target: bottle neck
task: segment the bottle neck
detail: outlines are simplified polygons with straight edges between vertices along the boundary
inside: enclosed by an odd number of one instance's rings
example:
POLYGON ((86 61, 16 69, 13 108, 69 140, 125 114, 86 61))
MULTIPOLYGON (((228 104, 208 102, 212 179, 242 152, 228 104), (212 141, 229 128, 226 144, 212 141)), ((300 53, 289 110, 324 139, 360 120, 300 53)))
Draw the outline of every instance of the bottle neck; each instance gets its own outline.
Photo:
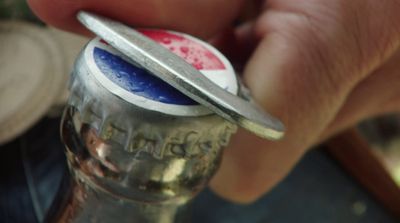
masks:
POLYGON ((72 183, 69 189, 69 199, 56 218, 55 222, 71 222, 75 223, 98 222, 109 223, 113 222, 126 223, 138 222, 143 223, 185 223, 189 222, 190 212, 189 214, 190 204, 177 204, 173 203, 165 204, 159 204, 139 202, 125 199, 97 189, 92 187, 91 185, 80 180, 75 181, 77 182, 72 183))
MULTIPOLYGON (((61 133, 66 149, 66 155, 73 178, 69 200, 62 210, 58 222, 96 222, 109 223, 113 222, 168 223, 188 222, 189 201, 203 188, 216 170, 219 164, 222 153, 221 147, 227 142, 232 131, 231 124, 214 115, 201 117, 187 118, 172 118, 167 116, 145 112, 137 112, 135 108, 127 109, 126 113, 118 112, 101 119, 99 114, 105 109, 96 110, 92 102, 91 107, 85 106, 77 107, 70 105, 65 110, 61 126, 61 133), (119 123, 121 114, 125 117, 136 117, 136 119, 126 123, 119 123), (130 129, 124 129, 127 125, 130 129)), ((115 109, 119 108, 114 104, 115 109)))

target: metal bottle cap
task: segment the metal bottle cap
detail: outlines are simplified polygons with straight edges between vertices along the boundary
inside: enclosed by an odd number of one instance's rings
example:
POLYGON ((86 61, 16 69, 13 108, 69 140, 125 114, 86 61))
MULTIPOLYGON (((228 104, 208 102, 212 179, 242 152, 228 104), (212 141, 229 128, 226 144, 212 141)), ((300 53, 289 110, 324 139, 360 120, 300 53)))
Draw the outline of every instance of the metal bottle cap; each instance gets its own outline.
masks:
MULTIPOLYGON (((87 45, 84 50, 84 57, 90 72, 103 87, 120 98, 128 102, 146 109, 176 116, 197 116, 211 114, 214 113, 206 107, 197 103, 187 96, 178 91, 167 83, 156 77, 138 65, 134 65, 122 54, 103 40, 96 38, 87 45)), ((231 65, 226 58, 206 43, 182 33, 163 30, 142 30, 141 32, 163 45, 190 63, 195 67, 205 76, 220 87, 235 95, 238 93, 238 85, 235 73, 231 65)))
POLYGON ((168 50, 136 31, 118 22, 87 12, 78 12, 78 19, 89 29, 105 40, 111 45, 123 54, 132 62, 138 64, 194 100, 207 107, 224 118, 254 133, 259 136, 270 139, 278 139, 282 137, 284 133, 284 126, 279 120, 265 113, 254 105, 218 87, 202 75, 189 64, 168 50))

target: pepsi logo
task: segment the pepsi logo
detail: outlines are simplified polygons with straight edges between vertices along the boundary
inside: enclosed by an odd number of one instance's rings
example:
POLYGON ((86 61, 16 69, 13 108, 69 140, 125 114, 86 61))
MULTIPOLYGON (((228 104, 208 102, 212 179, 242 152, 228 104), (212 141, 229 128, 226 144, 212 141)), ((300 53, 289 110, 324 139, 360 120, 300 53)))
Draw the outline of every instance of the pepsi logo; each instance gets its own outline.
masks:
MULTIPOLYGON (((91 41, 87 46, 85 50, 85 58, 90 71, 103 86, 111 92, 131 103, 144 108, 161 112, 167 114, 185 116, 194 116, 203 115, 211 113, 208 109, 194 101, 171 86, 142 68, 129 62, 124 56, 102 40, 98 38, 91 41)), ((157 42, 185 60, 209 79, 222 88, 236 95, 238 89, 236 76, 232 67, 228 60, 214 48, 207 43, 185 34, 162 30, 141 30, 142 33, 157 42)))

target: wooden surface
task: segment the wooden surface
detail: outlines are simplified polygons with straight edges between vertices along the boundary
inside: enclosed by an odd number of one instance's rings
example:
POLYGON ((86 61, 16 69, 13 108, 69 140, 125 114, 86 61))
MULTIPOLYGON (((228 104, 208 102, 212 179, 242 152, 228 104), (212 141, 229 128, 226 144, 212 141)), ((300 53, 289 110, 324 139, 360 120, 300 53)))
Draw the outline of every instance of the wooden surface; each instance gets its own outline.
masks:
POLYGON ((380 203, 396 217, 400 220, 400 188, 394 181, 381 162, 373 152, 364 138, 360 135, 356 129, 351 129, 331 139, 326 142, 328 153, 352 176, 380 203))

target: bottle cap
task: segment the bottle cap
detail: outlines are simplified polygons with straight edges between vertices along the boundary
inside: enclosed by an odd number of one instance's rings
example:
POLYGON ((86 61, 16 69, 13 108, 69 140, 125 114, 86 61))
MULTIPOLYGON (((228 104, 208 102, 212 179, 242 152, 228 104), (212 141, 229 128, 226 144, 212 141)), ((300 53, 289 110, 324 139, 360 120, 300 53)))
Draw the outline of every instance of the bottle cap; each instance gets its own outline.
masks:
POLYGON ((251 98, 242 98, 232 94, 220 88, 207 78, 202 76, 198 70, 178 56, 158 44, 142 34, 123 24, 91 13, 80 11, 78 17, 82 24, 102 38, 124 55, 132 62, 139 65, 194 100, 205 106, 227 120, 238 125, 255 134, 261 137, 271 139, 279 139, 283 136, 285 128, 283 124, 277 119, 266 113, 256 105, 250 102, 251 98))
MULTIPOLYGON (((129 102, 146 109, 177 116, 196 116, 214 113, 212 111, 180 92, 170 85, 152 74, 137 64, 134 64, 122 54, 103 40, 96 38, 89 43, 84 51, 84 57, 91 75, 106 89, 125 101, 129 102)), ((200 40, 185 34, 181 33, 163 30, 141 30, 142 33, 157 42, 185 60, 215 84, 233 94, 237 94, 238 90, 237 80, 233 68, 227 59, 210 45, 200 40)))

